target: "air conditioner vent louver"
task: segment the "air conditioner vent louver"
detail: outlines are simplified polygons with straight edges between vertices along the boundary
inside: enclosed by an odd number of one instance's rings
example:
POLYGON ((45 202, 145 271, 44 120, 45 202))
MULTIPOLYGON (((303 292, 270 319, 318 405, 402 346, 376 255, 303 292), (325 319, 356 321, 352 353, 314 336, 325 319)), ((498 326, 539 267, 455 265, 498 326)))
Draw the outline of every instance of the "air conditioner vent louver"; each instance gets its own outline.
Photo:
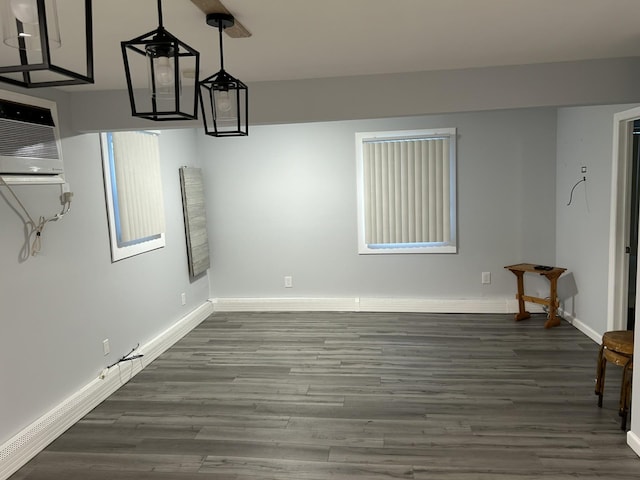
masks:
POLYGON ((0 118, 0 155, 14 157, 33 158, 31 157, 55 160, 59 158, 55 135, 54 132, 54 127, 42 125, 32 124, 0 118))

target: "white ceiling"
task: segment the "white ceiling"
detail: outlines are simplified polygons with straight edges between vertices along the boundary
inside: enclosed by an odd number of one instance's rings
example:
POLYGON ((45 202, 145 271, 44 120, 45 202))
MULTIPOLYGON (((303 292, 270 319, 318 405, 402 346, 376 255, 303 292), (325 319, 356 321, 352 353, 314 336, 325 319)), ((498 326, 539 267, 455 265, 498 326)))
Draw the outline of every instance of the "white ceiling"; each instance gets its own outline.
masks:
MULTIPOLYGON (((249 38, 235 39, 224 36, 225 66, 230 73, 246 82, 467 68, 635 56, 640 55, 640 0, 224 0, 225 5, 253 35, 249 38)), ((94 0, 95 85, 67 88, 84 90, 125 88, 120 42, 146 33, 157 28, 157 0, 94 0)), ((205 24, 204 14, 189 0, 163 0, 164 28, 201 53, 201 77, 210 75, 219 69, 217 30, 205 24)))

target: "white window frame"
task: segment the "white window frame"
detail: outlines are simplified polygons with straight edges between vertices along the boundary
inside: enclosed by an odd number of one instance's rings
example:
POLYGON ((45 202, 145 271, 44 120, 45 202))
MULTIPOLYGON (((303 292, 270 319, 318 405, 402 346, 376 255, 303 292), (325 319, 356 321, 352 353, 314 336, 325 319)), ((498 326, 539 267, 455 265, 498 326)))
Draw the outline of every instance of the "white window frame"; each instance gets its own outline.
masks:
MULTIPOLYGON (((100 134, 103 166, 103 172, 108 222, 111 252, 112 262, 114 262, 154 250, 165 247, 165 234, 163 233, 123 244, 118 241, 118 228, 116 224, 116 220, 117 216, 115 208, 116 203, 113 195, 114 187, 113 178, 115 173, 112 168, 112 160, 108 137, 111 132, 103 132, 100 134)), ((161 132, 153 131, 145 131, 157 135, 161 132)))
POLYGON ((391 131, 367 132, 356 132, 356 153, 358 236, 358 254, 410 254, 457 253, 456 176, 456 144, 457 134, 456 128, 441 128, 435 129, 391 131), (449 210, 451 234, 450 240, 446 242, 433 242, 411 244, 407 243, 383 245, 385 244, 369 245, 365 242, 365 195, 363 146, 366 141, 377 141, 407 139, 408 140, 444 137, 449 137, 449 157, 450 201, 449 210))

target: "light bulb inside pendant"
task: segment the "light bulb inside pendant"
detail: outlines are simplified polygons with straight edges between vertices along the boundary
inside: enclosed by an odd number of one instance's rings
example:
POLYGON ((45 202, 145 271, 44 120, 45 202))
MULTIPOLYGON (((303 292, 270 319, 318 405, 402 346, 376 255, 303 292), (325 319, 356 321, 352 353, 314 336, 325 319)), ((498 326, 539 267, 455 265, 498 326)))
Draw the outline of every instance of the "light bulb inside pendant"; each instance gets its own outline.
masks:
POLYGON ((173 68, 168 57, 162 56, 163 57, 158 57, 157 62, 155 69, 155 76, 158 84, 163 87, 170 86, 174 85, 174 73, 173 68))
MULTIPOLYGON (((175 99, 176 92, 175 77, 176 60, 174 55, 175 51, 173 47, 162 44, 151 44, 146 47, 146 54, 148 58, 148 77, 149 93, 151 98, 169 100, 175 99)), ((181 85, 178 85, 179 90, 181 85)))
POLYGON ((216 94, 217 101, 216 103, 218 111, 226 113, 230 112, 232 108, 232 102, 228 91, 217 91, 217 96, 216 94))

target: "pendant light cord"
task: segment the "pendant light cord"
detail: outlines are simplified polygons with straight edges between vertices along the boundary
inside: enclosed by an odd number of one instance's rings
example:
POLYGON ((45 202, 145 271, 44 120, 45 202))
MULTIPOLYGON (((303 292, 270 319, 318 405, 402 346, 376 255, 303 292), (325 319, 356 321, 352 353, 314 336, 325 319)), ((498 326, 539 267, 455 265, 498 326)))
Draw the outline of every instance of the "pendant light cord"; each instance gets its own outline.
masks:
POLYGON ((224 71, 224 65, 223 44, 223 29, 224 31, 223 23, 224 22, 220 21, 218 26, 219 28, 219 39, 220 55, 220 59, 221 71, 224 71))
POLYGON ((161 0, 158 0, 158 12, 159 28, 162 29, 163 27, 163 18, 161 0))

